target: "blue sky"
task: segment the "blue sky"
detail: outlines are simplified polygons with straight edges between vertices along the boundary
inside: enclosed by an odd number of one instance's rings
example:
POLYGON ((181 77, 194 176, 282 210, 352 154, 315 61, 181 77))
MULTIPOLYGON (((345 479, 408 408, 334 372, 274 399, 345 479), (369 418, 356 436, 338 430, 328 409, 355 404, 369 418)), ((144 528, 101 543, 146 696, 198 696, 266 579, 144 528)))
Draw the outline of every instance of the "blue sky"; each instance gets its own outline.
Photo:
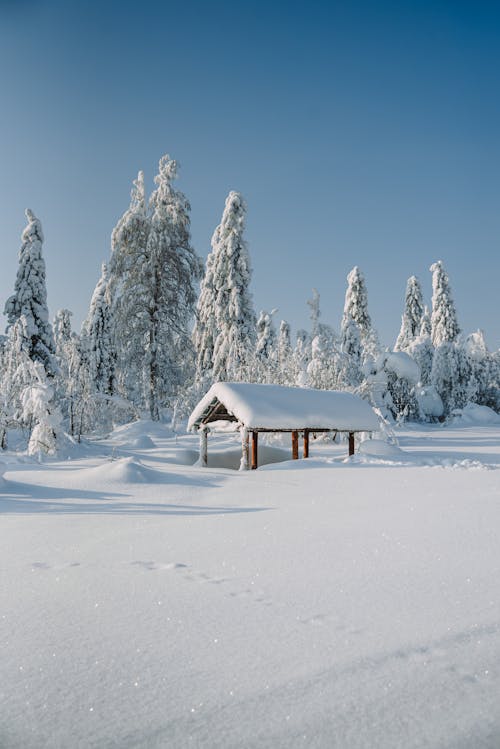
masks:
POLYGON ((103 260, 108 259, 111 229, 128 204, 131 181, 142 167, 150 188, 159 157, 168 152, 181 163, 179 186, 191 199, 193 244, 204 258, 229 189, 241 190, 248 203, 248 239, 254 272, 252 289, 257 310, 274 308, 296 328, 306 325, 312 286, 321 293, 322 319, 338 327, 344 300, 346 274, 357 263, 366 276, 371 314, 383 342, 391 345, 398 331, 407 276, 417 274, 430 304, 430 263, 442 258, 448 271, 463 330, 484 329, 491 349, 499 347, 498 282, 500 275, 500 5, 480 2, 223 2, 60 2, 56 0, 0 0, 0 258, 0 306, 12 291, 25 209, 28 205, 43 220, 50 314, 62 307, 73 309, 78 326, 85 312, 103 260))

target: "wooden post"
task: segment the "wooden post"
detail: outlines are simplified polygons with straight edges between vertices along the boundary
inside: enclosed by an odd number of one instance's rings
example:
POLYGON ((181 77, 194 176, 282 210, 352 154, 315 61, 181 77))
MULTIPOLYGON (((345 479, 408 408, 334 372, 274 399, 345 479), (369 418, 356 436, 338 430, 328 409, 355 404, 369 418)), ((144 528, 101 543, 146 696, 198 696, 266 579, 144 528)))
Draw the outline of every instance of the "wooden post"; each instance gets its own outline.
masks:
POLYGON ((303 435, 303 457, 308 459, 309 455, 309 430, 305 428, 303 435))
POLYGON ((242 460, 240 470, 249 470, 249 435, 247 429, 243 426, 241 430, 242 448, 242 460))
POLYGON ((252 470, 257 469, 258 465, 258 432, 254 431, 252 433, 252 461, 251 466, 252 470))
POLYGON ((299 456, 298 439, 298 431, 293 429, 292 434, 292 458, 293 460, 297 460, 299 456))
POLYGON ((200 431, 200 454, 199 458, 200 460, 200 464, 205 467, 208 465, 208 428, 202 427, 200 431))
POLYGON ((354 455, 355 451, 355 445, 354 434, 353 432, 349 432, 349 456, 350 456, 354 455))

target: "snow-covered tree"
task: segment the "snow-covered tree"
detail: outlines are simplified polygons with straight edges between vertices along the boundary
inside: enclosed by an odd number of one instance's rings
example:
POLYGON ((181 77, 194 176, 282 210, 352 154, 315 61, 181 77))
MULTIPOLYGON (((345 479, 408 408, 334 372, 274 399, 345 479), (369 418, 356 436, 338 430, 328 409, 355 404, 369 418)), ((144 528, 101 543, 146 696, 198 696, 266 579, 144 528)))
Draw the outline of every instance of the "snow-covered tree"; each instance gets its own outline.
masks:
POLYGON ((282 320, 280 324, 277 347, 278 355, 278 373, 277 380, 278 384, 287 385, 295 385, 293 366, 293 353, 291 343, 291 335, 290 326, 287 321, 282 320))
POLYGON ((195 324, 193 332, 193 343, 196 354, 196 383, 206 387, 210 384, 212 376, 214 349, 215 342, 218 333, 216 321, 216 299, 217 293, 214 281, 214 272, 215 253, 218 248, 219 227, 218 226, 212 238, 212 249, 207 258, 205 269, 205 274, 202 280, 196 311, 195 324))
POLYGON ((151 217, 151 228, 147 240, 146 253, 145 283, 147 288, 145 341, 146 354, 144 359, 146 398, 151 418, 158 421, 160 406, 166 402, 168 396, 172 396, 183 382, 187 364, 191 362, 192 347, 189 332, 189 325, 193 317, 197 295, 196 286, 202 274, 202 265, 190 242, 190 205, 185 195, 172 186, 177 176, 178 163, 167 155, 160 159, 159 172, 155 179, 156 189, 150 197, 151 217))
POLYGON ((429 268, 432 273, 432 286, 433 290, 432 303, 431 328, 432 328, 431 336, 433 345, 437 347, 444 343, 455 341, 460 333, 455 306, 452 297, 448 276, 440 259, 429 268))
POLYGON ((275 361, 277 353, 277 339, 276 332, 273 320, 273 316, 278 310, 274 309, 269 313, 264 310, 261 311, 256 324, 257 337, 256 348, 256 355, 261 359, 267 361, 275 361))
POLYGON ((311 329, 310 336, 312 341, 319 333, 319 325, 320 327, 319 319, 321 314, 320 309, 320 297, 319 293, 315 287, 312 290, 313 295, 311 299, 306 302, 310 308, 311 329))
POLYGON ((92 388, 99 393, 111 396, 114 392, 114 378, 116 357, 112 338, 113 330, 108 270, 106 264, 103 263, 101 276, 96 286, 92 297, 88 314, 82 328, 82 335, 85 340, 87 354, 88 374, 92 388))
POLYGON ((299 387, 307 387, 309 384, 307 369, 312 357, 312 343, 309 335, 307 331, 303 329, 298 329, 296 336, 296 344, 293 352, 294 370, 294 384, 299 387))
POLYGON ((445 416, 450 414, 453 409, 464 407, 470 398, 471 392, 470 388, 472 373, 471 363, 461 340, 456 341, 445 341, 436 348, 434 355, 431 373, 431 384, 435 387, 443 402, 445 416))
POLYGON ((118 222, 112 233, 111 246, 112 253, 109 265, 109 291, 111 302, 113 326, 113 345, 117 356, 115 378, 115 384, 122 396, 142 407, 144 400, 144 364, 146 300, 148 296, 146 247, 151 224, 147 208, 143 172, 141 171, 132 186, 130 205, 118 222))
POLYGON ((23 420, 22 396, 24 391, 34 380, 33 362, 30 358, 28 347, 29 337, 27 332, 28 328, 28 322, 22 314, 9 329, 7 340, 2 348, 2 371, 0 381, 0 441, 4 450, 7 446, 7 427, 26 428, 31 429, 32 424, 23 420))
POLYGON ((470 375, 467 385, 467 401, 483 405, 490 405, 490 389, 492 381, 492 358, 487 347, 483 332, 479 330, 466 337, 462 345, 470 367, 470 375))
POLYGON ((177 163, 168 156, 163 156, 159 164, 159 173, 155 179, 156 189, 152 194, 147 209, 142 172, 134 184, 130 206, 118 223, 112 235, 112 255, 110 267, 110 284, 121 393, 141 404, 145 402, 153 420, 158 420, 160 409, 185 381, 193 354, 188 327, 193 314, 196 297, 195 286, 201 275, 201 263, 190 243, 190 205, 184 194, 172 186, 177 174, 177 163))
POLYGON ((378 352, 378 341, 376 333, 372 325, 371 318, 368 312, 368 302, 366 286, 364 276, 356 265, 350 272, 347 277, 348 284, 346 292, 344 310, 341 328, 341 339, 344 347, 346 340, 351 334, 346 332, 346 328, 351 326, 353 321, 359 330, 363 361, 370 357, 374 358, 378 352))
POLYGON ((55 376, 57 369, 54 355, 55 345, 48 314, 45 263, 42 255, 43 235, 41 223, 30 209, 26 209, 28 224, 22 235, 22 244, 19 256, 19 264, 14 293, 7 301, 5 307, 9 329, 23 315, 25 322, 22 327, 25 340, 23 347, 31 360, 42 364, 48 376, 55 376))
POLYGON ((359 327, 353 319, 348 315, 344 314, 341 331, 341 351, 347 360, 347 365, 345 369, 345 386, 352 388, 358 386, 362 379, 362 352, 361 339, 359 327))
POLYGON ((256 322, 249 287, 251 276, 250 259, 246 243, 243 237, 245 224, 246 206, 242 197, 239 193, 232 191, 227 197, 221 222, 215 231, 212 243, 214 256, 213 273, 215 292, 215 315, 217 334, 214 344, 213 380, 240 380, 249 378, 249 363, 254 355, 256 335, 255 330, 256 322))
POLYGON ((22 398, 23 408, 23 420, 32 421, 33 425, 28 446, 28 455, 38 455, 42 453, 55 454, 57 446, 57 439, 61 430, 61 415, 54 403, 54 391, 48 381, 44 367, 40 362, 31 362, 34 375, 33 382, 23 392, 22 398))
POLYGON ((71 324, 71 317, 73 313, 67 309, 60 309, 57 312, 53 322, 53 330, 55 345, 55 353, 58 358, 63 358, 64 354, 64 347, 71 338, 72 331, 71 324))
POLYGON ((395 346, 395 351, 406 351, 409 346, 420 333, 424 311, 422 292, 420 284, 418 280, 415 276, 411 276, 407 282, 404 311, 402 317, 402 322, 400 331, 395 346))
POLYGON ((427 336, 431 339, 432 333, 431 315, 427 306, 424 306, 423 316, 422 314, 420 329, 419 334, 421 336, 427 336))

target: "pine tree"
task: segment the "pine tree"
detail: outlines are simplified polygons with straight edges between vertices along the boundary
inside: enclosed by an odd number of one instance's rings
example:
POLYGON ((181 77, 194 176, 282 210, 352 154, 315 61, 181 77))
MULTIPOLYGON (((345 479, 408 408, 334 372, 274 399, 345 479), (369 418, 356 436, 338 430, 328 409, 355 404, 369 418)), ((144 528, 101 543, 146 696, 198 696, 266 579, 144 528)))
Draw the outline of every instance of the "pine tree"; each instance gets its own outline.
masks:
POLYGON ((431 336, 433 345, 437 347, 444 343, 455 341, 460 333, 460 329, 457 320, 457 316, 449 284, 449 279, 443 267, 442 261, 438 261, 431 266, 433 294, 432 299, 432 310, 431 323, 432 331, 431 336))
POLYGON ((20 317, 24 317, 23 333, 26 337, 23 346, 30 359, 41 363, 49 377, 53 377, 58 371, 54 356, 55 348, 52 330, 49 320, 47 302, 45 263, 42 256, 42 246, 44 239, 41 224, 30 209, 26 209, 28 224, 22 235, 22 245, 19 255, 19 263, 14 294, 6 301, 5 312, 8 318, 8 327, 12 327, 20 317))
POLYGON ((207 258, 204 277, 201 284, 200 293, 197 305, 195 323, 193 334, 193 343, 196 354, 196 383, 208 387, 212 377, 214 346, 218 331, 216 323, 216 292, 213 269, 215 258, 215 251, 218 246, 219 228, 218 226, 212 238, 212 249, 207 258))
POLYGON ((196 297, 195 285, 201 275, 201 263, 190 243, 189 202, 182 192, 175 190, 172 184, 177 175, 177 163, 168 156, 163 156, 159 164, 159 173, 155 179, 156 188, 146 209, 143 177, 141 172, 131 194, 131 204, 112 234, 111 283, 110 290, 118 355, 119 384, 122 394, 140 404, 145 403, 153 420, 159 420, 160 407, 166 404, 188 377, 193 353, 188 327, 193 314, 196 297))
POLYGON ((142 407, 144 400, 144 348, 146 299, 148 295, 146 247, 151 225, 147 209, 143 171, 133 183, 130 204, 112 232, 111 245, 112 252, 109 267, 109 291, 111 302, 113 329, 113 346, 117 355, 115 378, 115 385, 122 396, 142 407))
POLYGON ((409 346, 412 342, 420 333, 424 311, 422 293, 420 284, 418 280, 415 276, 411 276, 407 282, 405 298, 405 305, 400 332, 396 341, 395 347, 395 351, 406 351, 409 346))
POLYGON ((341 351, 348 363, 345 369, 345 386, 350 388, 358 386, 362 379, 362 349, 360 332, 359 327, 353 319, 348 314, 344 313, 341 332, 341 351))
POLYGON ((421 336, 426 336, 431 337, 432 333, 431 315, 427 306, 424 306, 424 311, 421 320, 421 324, 419 334, 421 336))
POLYGON ((42 453, 55 454, 57 446, 57 439, 61 431, 61 415, 57 407, 54 403, 54 391, 48 381, 44 367, 40 362, 29 362, 33 370, 33 381, 23 392, 22 396, 24 421, 33 421, 33 427, 31 431, 28 447, 28 455, 39 455, 42 453))
POLYGON ((148 293, 147 298, 145 339, 146 345, 145 372, 146 398, 152 420, 159 420, 160 405, 165 404, 167 397, 173 395, 183 382, 192 349, 188 326, 194 314, 196 295, 195 284, 201 278, 202 268, 201 262, 190 243, 190 205, 185 195, 171 185, 177 176, 178 163, 167 155, 160 159, 159 172, 155 179, 156 189, 150 197, 151 225, 146 247, 146 282, 148 293))
POLYGON ((10 427, 31 429, 32 424, 23 419, 22 395, 25 389, 34 382, 34 362, 29 358, 29 347, 28 322, 23 314, 9 328, 7 341, 4 345, 2 359, 2 372, 0 392, 1 401, 0 406, 2 428, 1 439, 4 449, 7 447, 7 428, 10 427))
POLYGON ((296 343, 293 354, 294 368, 294 384, 299 387, 309 387, 309 380, 307 370, 312 357, 312 343, 309 335, 307 331, 303 329, 298 329, 296 336, 296 343))
POLYGON ((435 350, 431 373, 431 383, 435 388, 442 400, 444 408, 444 414, 449 415, 454 408, 464 408, 467 401, 467 385, 470 375, 470 367, 461 344, 453 341, 443 341, 435 350))
POLYGON ((470 369, 470 375, 467 385, 467 401, 484 405, 490 405, 490 397, 491 373, 493 360, 488 350, 483 332, 479 330, 467 336, 463 344, 464 353, 468 360, 470 369))
POLYGON ((112 321, 111 302, 109 290, 109 279, 107 265, 103 263, 101 276, 95 288, 90 305, 89 312, 82 328, 82 334, 86 341, 86 346, 88 354, 88 373, 92 390, 105 395, 112 396, 114 392, 114 378, 116 357, 113 346, 112 335, 113 326, 112 321))
POLYGON ((357 326, 359 330, 362 353, 362 359, 365 360, 369 357, 373 358, 377 355, 379 346, 376 333, 372 325, 371 318, 368 312, 368 301, 365 281, 363 275, 356 265, 350 272, 347 277, 348 286, 346 292, 344 310, 341 328, 341 338, 344 345, 346 338, 346 327, 351 326, 352 321, 357 326))
POLYGON ((310 308, 311 330, 310 336, 312 341, 319 333, 319 325, 320 327, 319 319, 321 314, 320 309, 320 297, 319 293, 316 288, 312 289, 313 294, 312 299, 307 301, 307 303, 310 308))
POLYGON ((213 271, 215 294, 215 315, 217 334, 214 344, 214 361, 213 374, 214 380, 243 380, 249 377, 249 367, 255 347, 255 328, 256 324, 249 287, 251 276, 250 260, 246 243, 243 237, 245 222, 246 206, 240 193, 232 191, 227 197, 221 223, 216 230, 213 241, 213 250, 214 254, 213 271))
POLYGON ((293 353, 291 345, 291 335, 290 326, 287 321, 282 320, 280 324, 277 347, 278 355, 278 375, 277 380, 278 384, 287 385, 294 385, 293 360, 293 353))

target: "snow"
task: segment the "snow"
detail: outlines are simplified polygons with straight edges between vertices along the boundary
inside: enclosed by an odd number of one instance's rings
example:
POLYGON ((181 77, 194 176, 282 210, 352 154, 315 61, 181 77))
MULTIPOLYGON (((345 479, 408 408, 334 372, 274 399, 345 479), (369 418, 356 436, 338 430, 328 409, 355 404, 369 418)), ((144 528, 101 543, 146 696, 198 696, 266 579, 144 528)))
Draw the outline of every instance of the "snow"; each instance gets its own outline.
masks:
MULTIPOLYGON (((2 651, 0 745, 6 749, 142 747, 161 749, 252 747, 341 749, 496 748, 500 745, 500 602, 497 594, 500 571, 499 523, 500 425, 415 427, 397 430, 400 449, 371 439, 354 458, 345 459, 345 445, 312 442, 310 459, 273 464, 252 472, 188 466, 181 459, 197 455, 197 435, 175 436, 168 428, 146 422, 116 430, 110 439, 85 445, 78 460, 42 463, 4 453, 5 482, 0 493, 0 635, 2 651), (152 434, 156 447, 134 451, 131 441, 152 434)), ((238 435, 210 438, 217 454, 238 446, 238 435)))
POLYGON ((188 422, 188 429, 192 429, 205 410, 214 399, 218 399, 243 424, 248 428, 290 429, 303 428, 320 428, 359 431, 373 431, 379 429, 379 421, 369 404, 351 393, 336 391, 323 391, 311 389, 246 383, 215 383, 194 410, 188 422))
POLYGON ((500 424, 500 415, 487 406, 483 406, 473 403, 469 403, 462 409, 455 409, 452 413, 451 420, 456 423, 460 423, 473 425, 490 424, 500 424))
POLYGON ((393 372, 398 378, 406 379, 410 383, 415 384, 420 380, 420 369, 417 363, 409 355, 404 352, 391 352, 385 355, 385 368, 389 371, 393 372))

